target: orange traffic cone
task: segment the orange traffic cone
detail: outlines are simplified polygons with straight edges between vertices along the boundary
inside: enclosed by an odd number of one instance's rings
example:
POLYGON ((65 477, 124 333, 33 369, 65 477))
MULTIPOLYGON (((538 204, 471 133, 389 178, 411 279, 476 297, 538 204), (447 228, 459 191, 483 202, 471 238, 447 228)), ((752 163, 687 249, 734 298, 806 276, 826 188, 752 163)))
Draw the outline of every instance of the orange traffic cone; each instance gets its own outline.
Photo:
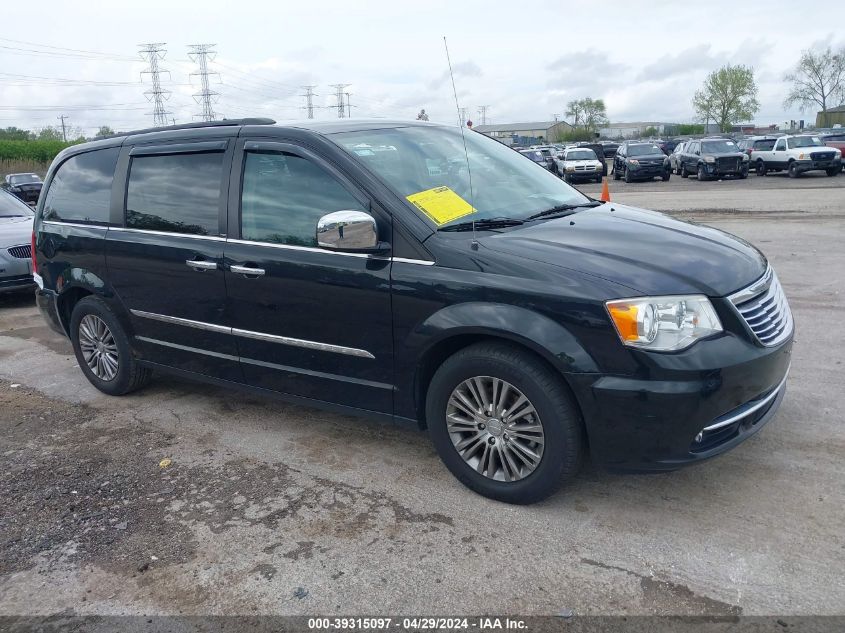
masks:
POLYGON ((600 199, 603 202, 610 202, 610 197, 608 185, 607 177, 603 177, 603 185, 601 194, 600 199))

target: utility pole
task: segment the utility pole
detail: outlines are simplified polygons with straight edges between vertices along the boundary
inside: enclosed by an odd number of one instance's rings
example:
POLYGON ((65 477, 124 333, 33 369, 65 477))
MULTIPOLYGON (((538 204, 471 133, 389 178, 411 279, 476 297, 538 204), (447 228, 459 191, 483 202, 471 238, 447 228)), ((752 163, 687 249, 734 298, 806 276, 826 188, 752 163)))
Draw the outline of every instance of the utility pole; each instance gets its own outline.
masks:
POLYGON ((214 49, 215 44, 196 44, 194 45, 189 45, 189 58, 198 65, 198 71, 191 73, 191 76, 198 75, 200 79, 200 91, 193 95, 196 102, 202 106, 202 112, 196 115, 204 121, 211 121, 216 120, 217 114, 213 108, 213 103, 217 101, 219 93, 210 89, 209 82, 209 75, 216 74, 220 74, 213 71, 208 71, 208 62, 213 61, 216 56, 214 49))
POLYGON ((351 118, 352 117, 351 112, 351 107, 350 98, 351 94, 348 92, 345 93, 346 97, 346 102, 347 118, 351 118))
POLYGON ((344 89, 352 84, 334 84, 330 86, 335 89, 336 107, 338 111, 338 118, 344 118, 345 116, 344 89))
POLYGON ((459 126, 462 127, 464 126, 467 120, 467 108, 465 107, 460 107, 459 110, 459 126))
POLYGON ((66 143, 67 140, 65 119, 70 117, 66 115, 62 115, 56 118, 61 120, 62 133, 63 139, 66 143))
POLYGON ((555 122, 555 123, 559 122, 559 118, 560 114, 558 113, 553 113, 552 115, 555 122))
POLYGON ((152 115, 155 126, 167 126, 167 115, 172 114, 165 110, 164 102, 170 97, 171 91, 161 88, 161 74, 170 72, 159 67, 159 61, 164 58, 166 51, 164 43, 140 44, 139 55, 148 62, 148 67, 141 72, 142 83, 144 75, 150 75, 152 87, 144 93, 145 97, 154 104, 152 115))
POLYGON ((487 112, 490 107, 489 105, 479 105, 478 108, 478 112, 481 118, 481 125, 486 125, 487 121, 487 112))
POLYGON ((314 119, 314 114, 313 97, 318 95, 312 91, 317 86, 313 85, 300 86, 306 91, 303 95, 306 99, 306 105, 303 109, 307 110, 307 119, 314 119))

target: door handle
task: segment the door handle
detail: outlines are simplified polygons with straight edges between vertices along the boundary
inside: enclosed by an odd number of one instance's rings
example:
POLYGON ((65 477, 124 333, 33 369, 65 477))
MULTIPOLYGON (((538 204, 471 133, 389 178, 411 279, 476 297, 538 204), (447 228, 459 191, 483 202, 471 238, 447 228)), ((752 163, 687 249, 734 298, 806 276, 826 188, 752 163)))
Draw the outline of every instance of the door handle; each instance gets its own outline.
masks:
POLYGON ((265 270, 261 268, 257 268, 241 265, 236 265, 232 264, 229 268, 232 273, 241 274, 249 276, 261 276, 265 275, 265 270))
POLYGON ((206 270, 216 270, 218 266, 217 262, 212 261, 192 260, 186 260, 186 265, 190 267, 199 272, 202 272, 206 270))

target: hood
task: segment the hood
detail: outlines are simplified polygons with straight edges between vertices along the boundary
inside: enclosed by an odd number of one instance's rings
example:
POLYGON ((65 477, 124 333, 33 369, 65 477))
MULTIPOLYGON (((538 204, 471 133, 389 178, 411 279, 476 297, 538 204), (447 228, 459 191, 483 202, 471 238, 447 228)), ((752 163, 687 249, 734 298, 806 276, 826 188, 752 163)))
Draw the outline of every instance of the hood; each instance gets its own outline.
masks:
POLYGON ((33 227, 33 217, 0 217, 0 248, 6 248, 10 246, 26 244, 30 244, 33 227))
POLYGON ((626 156, 625 159, 628 160, 634 159, 642 161, 643 160, 655 160, 662 161, 667 156, 662 151, 658 151, 658 152, 650 154, 642 155, 626 156))
POLYGON ((479 240, 483 246, 528 259, 546 262, 624 285, 642 295, 703 294, 713 297, 724 296, 753 282, 765 272, 767 263, 763 255, 753 246, 739 238, 718 230, 672 219, 664 214, 609 203, 561 218, 532 224, 479 240))
POLYGON ((566 165, 600 165, 601 163, 596 159, 566 159, 561 161, 566 165))

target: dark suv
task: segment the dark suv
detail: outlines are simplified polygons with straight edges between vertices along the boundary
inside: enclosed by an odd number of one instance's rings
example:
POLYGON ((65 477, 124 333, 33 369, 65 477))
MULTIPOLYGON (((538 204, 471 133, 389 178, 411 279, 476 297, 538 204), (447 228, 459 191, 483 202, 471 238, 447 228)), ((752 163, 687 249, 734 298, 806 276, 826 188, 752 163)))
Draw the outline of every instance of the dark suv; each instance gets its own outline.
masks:
POLYGON ((763 255, 749 244, 717 230, 681 222, 657 213, 591 200, 541 167, 487 136, 431 123, 344 120, 280 126, 258 119, 159 128, 76 145, 61 152, 50 168, 35 218, 32 247, 38 305, 51 327, 70 338, 81 370, 96 389, 119 396, 145 385, 152 372, 171 373, 318 406, 427 427, 439 455, 458 479, 484 496, 523 504, 545 497, 576 472, 587 445, 596 462, 615 469, 661 471, 704 460, 734 447, 764 426, 782 402, 792 343, 793 321, 781 287, 763 255))
POLYGON ((652 180, 656 177, 661 177, 663 181, 669 181, 671 173, 669 157, 654 143, 634 142, 624 142, 618 149, 614 158, 613 173, 614 180, 618 180, 623 177, 629 183, 635 180, 652 180))
POLYGON ((747 178, 749 169, 749 156, 731 140, 720 138, 706 138, 687 142, 678 159, 681 177, 685 178, 691 175, 696 175, 699 181, 722 178, 728 176, 743 179, 747 178))

